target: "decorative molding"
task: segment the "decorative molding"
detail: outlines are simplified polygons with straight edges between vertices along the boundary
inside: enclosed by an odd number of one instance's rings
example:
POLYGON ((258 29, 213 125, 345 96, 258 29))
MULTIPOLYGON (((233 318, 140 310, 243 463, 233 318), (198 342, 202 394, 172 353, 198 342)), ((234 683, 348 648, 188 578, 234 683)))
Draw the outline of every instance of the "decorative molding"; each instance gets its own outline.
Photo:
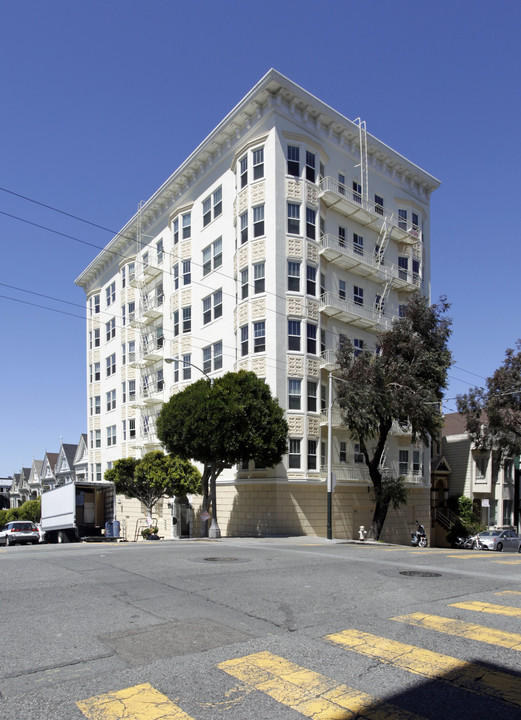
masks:
POLYGON ((287 256, 296 258, 303 259, 303 243, 302 239, 296 238, 287 238, 287 256))
POLYGON ((288 376, 300 377, 304 377, 304 360, 303 356, 299 356, 287 355, 287 370, 288 376))
POLYGON ((290 435, 297 435, 304 436, 303 425, 303 416, 292 415, 288 413, 287 418, 288 426, 290 435))

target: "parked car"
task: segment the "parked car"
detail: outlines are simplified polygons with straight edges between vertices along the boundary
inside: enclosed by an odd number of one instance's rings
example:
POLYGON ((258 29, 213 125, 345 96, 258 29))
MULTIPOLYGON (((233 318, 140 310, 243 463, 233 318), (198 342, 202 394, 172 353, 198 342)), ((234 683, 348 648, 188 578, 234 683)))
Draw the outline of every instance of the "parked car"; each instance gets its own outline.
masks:
POLYGON ((38 544, 40 541, 40 535, 38 529, 34 523, 29 521, 22 521, 18 520, 9 522, 0 529, 0 545, 10 546, 17 544, 38 544))
POLYGON ((479 533, 479 539, 482 549, 487 550, 521 552, 521 539, 517 533, 511 530, 488 530, 479 533))

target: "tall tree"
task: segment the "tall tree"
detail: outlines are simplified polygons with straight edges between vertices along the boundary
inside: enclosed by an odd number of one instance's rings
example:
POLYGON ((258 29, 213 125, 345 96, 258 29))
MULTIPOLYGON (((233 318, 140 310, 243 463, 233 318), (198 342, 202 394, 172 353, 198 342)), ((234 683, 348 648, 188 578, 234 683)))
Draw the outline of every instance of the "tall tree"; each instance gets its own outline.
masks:
POLYGON ((478 449, 496 452, 500 461, 521 455, 521 340, 517 340, 514 349, 510 348, 506 350, 504 363, 486 381, 486 388, 480 387, 473 388, 466 394, 457 396, 457 407, 459 412, 465 416, 469 435, 478 449))
POLYGON ((166 455, 160 451, 153 451, 145 455, 142 459, 124 458, 116 461, 113 467, 105 472, 105 479, 115 483, 116 492, 124 495, 129 498, 135 498, 145 505, 148 518, 152 517, 153 509, 160 499, 164 497, 183 496, 189 493, 200 494, 200 472, 186 460, 176 457, 166 455))
POLYGON ((337 352, 340 369, 334 372, 339 379, 335 381, 337 397, 342 413, 342 421, 352 439, 358 442, 373 485, 375 507, 369 536, 377 540, 380 536, 391 503, 395 508, 407 501, 407 492, 404 479, 384 472, 382 462, 387 441, 394 422, 410 430, 414 442, 417 438, 426 443, 437 433, 442 423, 440 405, 446 383, 448 369, 452 362, 448 342, 451 332, 451 320, 445 316, 449 306, 445 298, 441 298, 439 303, 429 306, 427 299, 417 293, 410 301, 403 316, 395 320, 390 330, 379 335, 380 348, 376 353, 365 352, 360 353, 348 342, 337 352))
MULTIPOLYGON (((209 495, 211 495, 212 517, 212 527, 217 527, 216 481, 225 467, 252 460, 266 467, 271 467, 279 463, 287 450, 288 427, 281 408, 271 393, 267 384, 252 372, 240 371, 227 373, 211 383, 202 379, 190 385, 183 391, 172 396, 162 408, 156 424, 158 436, 166 450, 170 453, 202 463, 203 512, 209 510, 209 495)), ((203 521, 202 534, 206 535, 208 531, 207 523, 203 521)))

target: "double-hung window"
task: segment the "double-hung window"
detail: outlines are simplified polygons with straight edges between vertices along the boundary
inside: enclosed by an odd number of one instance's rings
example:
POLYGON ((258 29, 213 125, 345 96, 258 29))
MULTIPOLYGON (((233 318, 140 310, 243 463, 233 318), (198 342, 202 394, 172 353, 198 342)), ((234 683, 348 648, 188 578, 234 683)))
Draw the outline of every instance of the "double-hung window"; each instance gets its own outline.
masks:
POLYGON ((266 346, 265 325, 265 321, 253 322, 254 348, 254 352, 257 353, 261 352, 265 352, 266 346))
POLYGON ((308 380, 307 385, 307 412, 317 412, 317 382, 308 380))
POLYGON ((164 244, 162 239, 160 239, 156 244, 156 257, 158 265, 162 264, 164 257, 164 244))
POLYGON ((338 236, 339 244, 342 248, 346 246, 346 231, 345 227, 339 226, 338 231, 338 236))
POLYGON ((355 233, 353 235, 353 247, 355 254, 359 255, 363 255, 363 237, 355 233))
POLYGON ((107 447, 114 446, 116 443, 116 425, 112 425, 114 426, 108 426, 107 429, 107 447))
POLYGON ((399 450, 399 475, 408 475, 409 469, 409 450, 399 450))
POLYGON ((182 372, 182 379, 187 380, 191 379, 191 354, 187 354, 182 356, 182 365, 183 367, 182 372))
POLYGON ((287 171, 288 175, 292 175, 296 177, 300 177, 300 154, 299 147, 295 146, 288 146, 287 151, 287 171))
POLYGON ((207 347, 203 348, 203 368, 202 368, 204 373, 211 373, 211 356, 212 350, 211 345, 207 347))
POLYGON ((398 227, 403 230, 407 230, 407 210, 405 209, 398 209, 398 227))
POLYGON ((301 440, 292 438, 289 441, 288 466, 292 469, 299 469, 301 466, 301 440))
POLYGON ((354 443, 354 463, 364 463, 364 456, 362 452, 361 453, 360 444, 358 443, 354 443))
POLYGON ((213 212, 213 219, 222 214, 222 187, 219 187, 209 196, 203 201, 203 228, 210 223, 212 219, 212 210, 213 212))
POLYGON ((115 317, 111 318, 106 324, 106 340, 107 342, 111 340, 111 339, 115 337, 116 333, 115 317))
POLYGON ((306 238, 315 240, 316 236, 316 211, 308 207, 306 209, 306 238))
POLYGON ((343 300, 346 299, 346 283, 343 279, 339 279, 339 298, 343 300))
POLYGON ((309 181, 314 183, 316 178, 316 169, 315 171, 316 161, 315 154, 311 153, 310 151, 306 151, 306 179, 309 181))
POLYGON ((213 344, 213 356, 214 370, 222 369, 223 360, 222 341, 219 341, 213 344))
POLYGON ((308 456, 307 458, 308 470, 317 470, 317 440, 313 439, 308 439, 308 456))
POLYGON ((97 428, 94 432, 94 447, 96 448, 100 448, 101 446, 101 430, 97 428))
POLYGON ((403 256, 399 256, 398 261, 399 275, 400 279, 407 280, 408 270, 408 258, 403 256))
POLYGON ((97 415, 101 414, 101 397, 99 394, 98 396, 94 396, 94 414, 97 415))
POLYGON ((203 325, 207 324, 211 322, 212 316, 212 309, 211 296, 207 296, 207 297, 203 299, 203 325))
POLYGON ((346 186, 345 188, 346 182, 345 175, 342 173, 338 173, 338 188, 339 194, 344 195, 346 194, 346 186))
POLYGON ((316 354, 317 350, 317 326, 311 323, 307 323, 307 353, 312 354, 316 354))
POLYGON ((240 215, 240 230, 241 244, 245 244, 248 240, 248 211, 246 211, 240 215))
POLYGON ((115 302, 116 298, 116 284, 114 280, 106 289, 106 306, 108 307, 113 303, 115 302))
POLYGON ((288 291, 293 292, 300 292, 300 262, 294 261, 288 261, 288 291))
POLYGON ((175 291, 179 289, 179 263, 176 263, 173 267, 173 290, 175 291))
POLYGON ((100 346, 100 330, 99 328, 95 328, 93 332, 93 343, 95 348, 100 346))
POLYGON ((293 203, 288 203, 287 208, 288 215, 288 219, 287 230, 289 234, 300 234, 300 205, 293 203))
POLYGON ((203 249, 203 277, 222 265, 222 238, 219 238, 210 245, 203 249))
POLYGON ((114 353, 112 354, 106 358, 106 376, 108 377, 116 373, 116 354, 114 353))
POLYGON ((244 188, 247 184, 248 180, 248 159, 246 154, 239 162, 240 172, 240 189, 244 188))
POLYGON ((361 191, 362 191, 361 184, 356 181, 353 181, 352 184, 353 196, 353 200, 356 202, 361 204, 362 200, 362 196, 361 191))
POLYGON ((94 314, 99 314, 100 312, 100 296, 101 295, 97 294, 93 296, 93 302, 94 314))
POLYGON ((184 260, 182 263, 182 269, 183 285, 185 286, 191 284, 191 260, 184 260))
POLYGON ((253 234, 254 238, 255 238, 265 235, 264 220, 264 204, 253 208, 253 234))
POLYGON ((354 354, 355 356, 359 356, 363 352, 364 348, 364 340, 359 338, 354 338, 353 343, 354 350, 354 354))
POLYGON ((264 177, 264 148, 260 148, 253 151, 253 181, 258 180, 264 177))
POLYGON ((344 441, 340 441, 339 448, 339 462, 344 463, 348 462, 347 461, 347 443, 344 441))
POLYGON ((288 405, 288 410, 301 410, 301 389, 302 381, 298 379, 289 378, 288 383, 289 392, 288 405))
POLYGON ((316 276, 317 268, 312 265, 307 265, 307 272, 306 293, 312 296, 316 296, 316 276))
POLYGON ((214 320, 222 316, 223 312, 222 290, 220 289, 215 291, 213 295, 214 320))
POLYGON ((249 273, 248 268, 246 268, 240 271, 241 281, 240 279, 241 285, 241 299, 244 299, 248 297, 249 285, 249 273))
POLYGON ((384 215, 384 201, 383 197, 382 197, 377 194, 374 195, 375 207, 375 212, 380 215, 384 215))
POLYGON ((301 327, 301 322, 297 320, 288 320, 288 350, 293 351, 300 351, 301 327))
POLYGON ((222 316, 222 290, 220 289, 203 299, 203 324, 205 325, 212 321, 212 304, 213 306, 213 318, 214 320, 222 316))
POLYGON ((248 326, 247 325, 240 327, 240 333, 241 353, 241 357, 248 355, 249 349, 249 335, 248 326))
POLYGON ((130 402, 134 401, 136 397, 136 381, 134 380, 129 380, 128 383, 128 398, 130 402))
POLYGON ((412 470, 414 475, 420 475, 421 473, 421 455, 419 450, 413 450, 413 465, 412 470))
POLYGON ((116 407, 116 390, 114 389, 106 393, 106 406, 107 412, 114 410, 116 407))
POLYGON ((354 303, 358 305, 362 306, 364 301, 363 294, 363 288, 362 288, 358 286, 354 286, 354 296, 353 294, 354 303))
POLYGON ((254 264, 253 268, 254 272, 254 294, 264 293, 265 289, 265 262, 254 264))
POLYGON ((176 245, 179 243, 179 218, 175 218, 173 222, 173 244, 176 245))
POLYGON ((186 213, 182 215, 182 238, 183 240, 191 238, 191 213, 186 213))
POLYGON ((187 333, 191 332, 191 306, 182 308, 182 313, 183 325, 182 332, 187 333))

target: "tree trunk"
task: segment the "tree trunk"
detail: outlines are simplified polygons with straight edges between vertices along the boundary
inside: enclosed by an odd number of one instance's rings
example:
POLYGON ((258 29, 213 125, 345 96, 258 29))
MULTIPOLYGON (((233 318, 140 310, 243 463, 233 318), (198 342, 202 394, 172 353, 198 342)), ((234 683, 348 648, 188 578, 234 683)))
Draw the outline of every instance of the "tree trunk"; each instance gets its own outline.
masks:
MULTIPOLYGON (((203 494, 203 498, 201 508, 201 517, 205 512, 207 513, 209 509, 209 495, 208 490, 209 468, 210 466, 206 465, 201 479, 201 482, 203 494)), ((210 521, 201 518, 201 537, 208 537, 208 529, 209 527, 208 522, 210 521)))
POLYGON ((379 540, 382 529, 385 522, 390 502, 389 498, 382 498, 382 475, 377 465, 372 462, 369 466, 369 472, 373 487, 375 498, 375 506, 370 530, 368 536, 370 539, 379 540))
POLYGON ((387 498, 387 501, 381 498, 376 500, 371 527, 369 535, 372 539, 377 540, 379 539, 383 526, 385 522, 390 502, 387 498))

